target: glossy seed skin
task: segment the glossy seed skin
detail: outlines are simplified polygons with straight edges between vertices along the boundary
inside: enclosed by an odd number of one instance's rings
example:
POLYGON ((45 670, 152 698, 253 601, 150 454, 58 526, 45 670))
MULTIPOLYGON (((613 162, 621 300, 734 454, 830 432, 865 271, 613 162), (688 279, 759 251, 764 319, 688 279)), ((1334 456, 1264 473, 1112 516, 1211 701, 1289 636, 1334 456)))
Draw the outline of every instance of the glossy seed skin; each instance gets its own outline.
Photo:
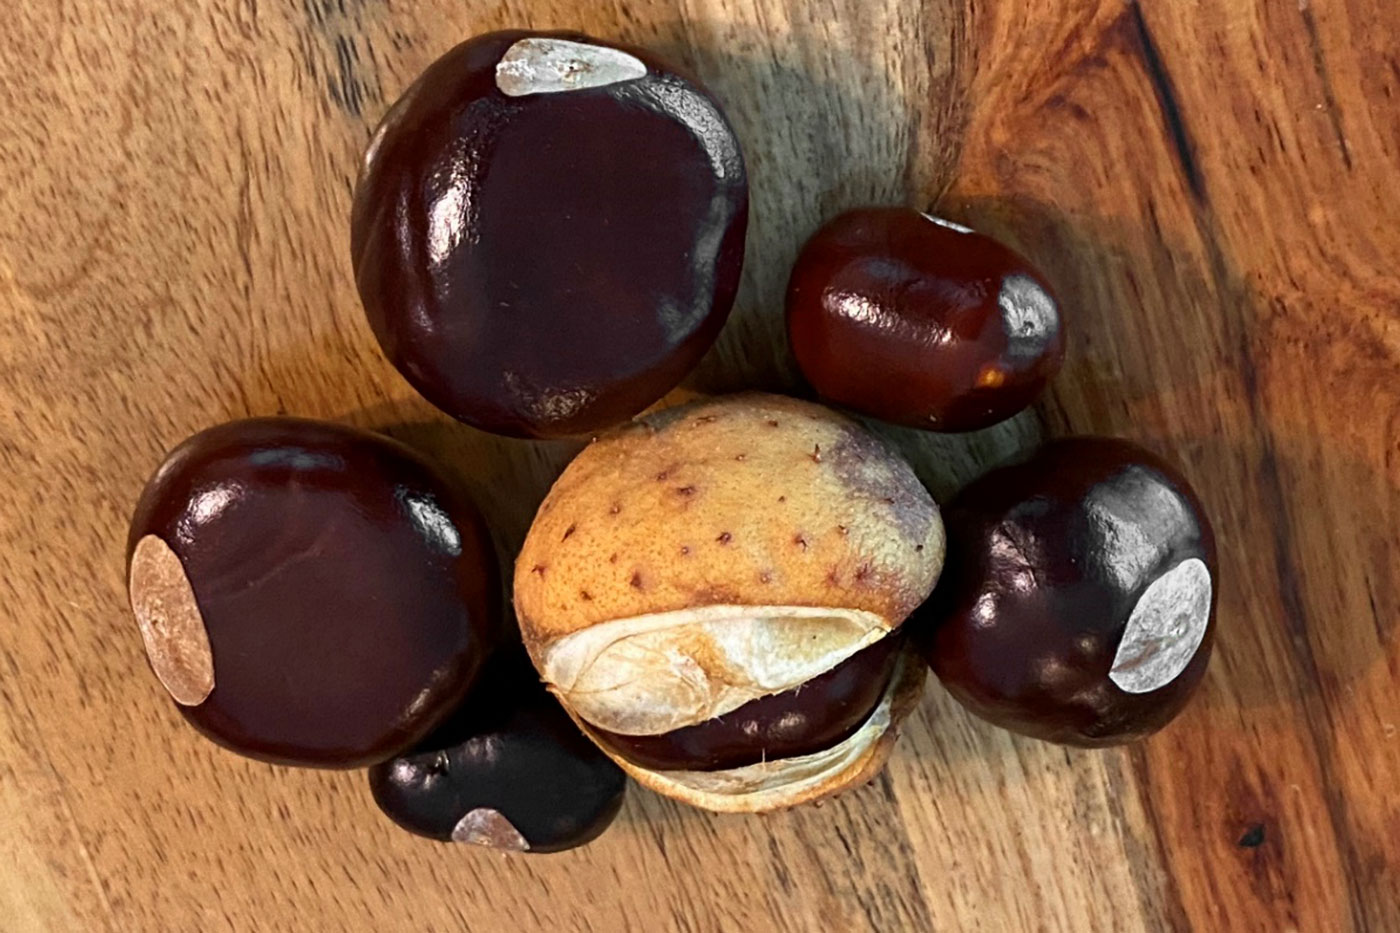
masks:
POLYGON ((372 764, 411 747, 458 705, 499 636, 499 582, 495 555, 475 510, 409 448, 379 435, 336 424, 292 418, 262 418, 228 423, 197 434, 173 450, 141 495, 130 530, 128 557, 146 536, 157 536, 177 555, 192 588, 212 652, 214 688, 202 703, 177 706, 196 728, 220 744, 246 756, 283 764, 348 768, 372 764))
POLYGON ((742 270, 749 188, 739 143, 716 101, 697 82, 650 54, 573 34, 511 31, 471 38, 434 62, 385 117, 368 150, 355 194, 352 218, 352 254, 359 291, 372 329, 389 359, 428 400, 460 420, 494 433, 537 438, 588 433, 628 419, 674 387, 715 340, 732 306, 742 270), (555 42, 560 54, 611 55, 645 69, 639 77, 624 63, 609 84, 523 93, 512 57, 538 42, 555 42))
POLYGON ((849 737, 867 720, 886 692, 898 653, 906 642, 901 632, 893 632, 832 668, 794 689, 754 700, 729 713, 706 722, 659 735, 625 735, 594 729, 599 738, 634 764, 657 770, 723 770, 824 751, 849 737))
POLYGON ((1183 709, 1206 672, 1215 630, 1216 546, 1211 526, 1194 491, 1176 469, 1141 447, 1118 439, 1079 437, 1054 441, 1023 463, 994 470, 964 489, 946 509, 949 563, 938 589, 913 620, 933 669, 948 690, 973 713, 1010 730, 1064 744, 1099 747, 1131 741, 1160 729, 1183 709))
POLYGON ((987 427, 1010 417, 1030 405, 1061 366, 1064 354, 1064 329, 1059 305, 1048 283, 1025 259, 996 240, 906 208, 883 207, 854 210, 835 217, 808 241, 794 266, 787 294, 787 324, 792 350, 806 378, 825 399, 885 421, 934 431, 959 432, 987 427))
POLYGON ((522 652, 491 660, 486 676, 453 717, 412 752, 371 768, 368 777, 374 800, 391 820, 413 833, 442 841, 465 841, 509 850, 547 853, 585 845, 609 827, 624 801, 625 774, 580 732, 540 682, 522 652), (497 830, 486 834, 476 829, 490 825, 497 830))

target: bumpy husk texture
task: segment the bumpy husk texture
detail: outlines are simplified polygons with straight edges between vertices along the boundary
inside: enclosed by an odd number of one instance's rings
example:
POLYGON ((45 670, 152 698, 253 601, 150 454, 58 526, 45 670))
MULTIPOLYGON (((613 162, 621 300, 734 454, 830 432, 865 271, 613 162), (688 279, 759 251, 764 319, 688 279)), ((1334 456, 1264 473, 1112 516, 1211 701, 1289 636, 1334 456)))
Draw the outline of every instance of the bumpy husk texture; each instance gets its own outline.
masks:
MULTIPOLYGON (((514 570, 515 605, 523 640, 542 676, 569 710, 584 722, 622 734, 659 734, 724 714, 758 697, 790 689, 833 667, 900 624, 930 593, 942 564, 945 539, 937 508, 907 464, 856 423, 818 405, 778 396, 747 394, 698 402, 650 415, 595 441, 571 463, 542 503, 514 570)), ((837 771, 883 756, 884 728, 866 750, 837 771)))

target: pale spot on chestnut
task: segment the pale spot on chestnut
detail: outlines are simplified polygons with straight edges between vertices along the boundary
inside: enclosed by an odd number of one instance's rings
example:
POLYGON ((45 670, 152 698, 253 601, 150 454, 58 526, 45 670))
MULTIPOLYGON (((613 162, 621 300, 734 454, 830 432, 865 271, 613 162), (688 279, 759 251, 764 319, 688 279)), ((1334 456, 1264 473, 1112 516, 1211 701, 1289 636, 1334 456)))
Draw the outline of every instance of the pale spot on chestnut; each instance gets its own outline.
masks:
POLYGON ((130 600, 151 665, 158 678, 178 704, 197 707, 212 693, 215 684, 212 652, 205 624, 189 580, 177 554, 157 535, 146 535, 138 543, 132 555, 129 584, 130 600))
POLYGON ((502 93, 513 98, 537 94, 567 92, 600 87, 639 79, 646 75, 647 69, 643 62, 634 56, 621 50, 556 38, 532 37, 515 42, 501 58, 496 67, 496 85, 502 93))
POLYGON ((1199 559, 1190 557, 1151 583, 1135 605, 1127 623, 1109 674, 1110 680, 1127 693, 1148 693, 1173 681, 1189 664, 1204 638, 1210 615, 1212 584, 1209 568, 1199 559))
POLYGON ((1059 331, 1060 325, 1059 311, 1055 300, 1041 285, 1028 275, 1016 274, 1005 277, 1002 283, 997 302, 1005 327, 1007 338, 1006 355, 1014 360, 1033 359, 1044 353, 1059 331))
POLYGON ((464 815, 452 832, 452 841, 489 847, 506 851, 524 852, 530 849, 529 844, 517 829, 497 810, 486 808, 477 808, 464 815))
POLYGON ((931 222, 939 226, 958 233, 965 234, 973 234, 975 231, 970 228, 949 220, 925 212, 921 215, 931 222))

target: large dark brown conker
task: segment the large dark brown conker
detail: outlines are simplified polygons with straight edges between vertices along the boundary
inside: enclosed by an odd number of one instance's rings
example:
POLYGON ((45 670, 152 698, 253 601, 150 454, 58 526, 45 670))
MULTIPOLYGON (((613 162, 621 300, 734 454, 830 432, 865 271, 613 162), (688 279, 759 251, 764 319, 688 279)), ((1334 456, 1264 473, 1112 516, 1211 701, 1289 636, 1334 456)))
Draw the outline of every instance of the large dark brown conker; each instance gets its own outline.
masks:
POLYGON ((742 265, 748 202, 746 171, 737 140, 718 104, 696 81, 644 51, 573 34, 512 31, 487 34, 461 44, 434 63, 389 111, 369 146, 353 204, 352 251, 358 286, 370 323, 388 357, 427 399, 462 421, 499 433, 534 438, 590 432, 627 419, 673 388, 714 341, 733 303, 742 265))
POLYGON ((1028 407, 1058 370, 1065 352, 1059 307, 1046 281, 1025 259, 994 239, 910 209, 885 207, 854 210, 835 217, 808 241, 791 272, 787 301, 787 325, 793 352, 805 376, 824 398, 881 420, 937 431, 967 431, 992 425, 1028 407))
POLYGON ((626 780, 622 770, 580 732, 539 681, 522 650, 492 661, 486 674, 457 713, 413 752, 376 766, 369 771, 369 783, 376 803, 393 821, 411 832, 438 840, 475 843, 501 849, 542 853, 577 847, 593 840, 609 826, 622 805, 626 780))
POLYGON ((1183 708, 1203 677, 1211 651, 1214 629, 1216 553, 1212 529, 1193 490, 1176 470, 1144 449, 1123 440, 1079 436, 1052 442, 1025 462, 992 471, 964 489, 943 512, 948 534, 948 564, 932 599, 917 615, 932 667, 949 691, 975 714, 1013 731, 1071 745, 1100 746, 1131 741, 1161 728, 1183 708))
POLYGON ((291 418, 262 418, 224 424, 193 436, 170 453, 139 499, 128 542, 130 596, 152 667, 190 722, 211 739, 244 755, 278 763, 334 767, 362 767, 411 747, 458 705, 499 633, 499 582, 494 553, 472 505, 449 488, 412 450, 387 438, 341 425, 291 418))

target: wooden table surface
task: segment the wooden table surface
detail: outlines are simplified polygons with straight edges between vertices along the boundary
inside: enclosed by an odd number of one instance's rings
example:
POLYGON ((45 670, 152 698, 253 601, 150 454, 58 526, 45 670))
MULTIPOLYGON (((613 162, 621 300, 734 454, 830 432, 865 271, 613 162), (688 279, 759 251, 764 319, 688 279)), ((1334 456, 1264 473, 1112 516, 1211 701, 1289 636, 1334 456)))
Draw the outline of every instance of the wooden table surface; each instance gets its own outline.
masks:
POLYGON ((562 930, 1400 930, 1400 553, 1400 233, 1400 5, 1390 0, 1083 0, 198 0, 41 0, 7 5, 0 43, 0 754, 0 928, 7 930, 531 929, 562 930), (933 684, 882 779, 825 805, 757 818, 709 816, 635 789, 613 830, 584 851, 526 858, 425 842, 397 831, 373 809, 362 774, 287 770, 235 758, 187 730, 149 672, 124 598, 122 549, 131 505, 164 450, 197 429, 239 415, 292 412, 383 428, 442 458, 484 505, 507 555, 573 444, 503 441, 445 421, 382 360, 359 310, 348 262, 348 203, 359 154, 379 116, 420 69, 462 37, 513 24, 573 28, 651 46, 698 71, 726 104, 750 158, 754 211, 742 297, 719 344, 690 381, 701 389, 798 387, 781 334, 781 290, 798 245, 824 216, 862 202, 910 202, 1007 238, 1038 263, 1059 289, 1073 327, 1069 363, 1039 410, 979 436, 942 438, 892 431, 940 499, 986 465, 1050 432, 1133 435, 1180 463, 1208 504, 1222 542, 1218 646, 1204 689, 1177 724, 1137 747, 1088 753, 1017 739, 969 717, 933 684))

